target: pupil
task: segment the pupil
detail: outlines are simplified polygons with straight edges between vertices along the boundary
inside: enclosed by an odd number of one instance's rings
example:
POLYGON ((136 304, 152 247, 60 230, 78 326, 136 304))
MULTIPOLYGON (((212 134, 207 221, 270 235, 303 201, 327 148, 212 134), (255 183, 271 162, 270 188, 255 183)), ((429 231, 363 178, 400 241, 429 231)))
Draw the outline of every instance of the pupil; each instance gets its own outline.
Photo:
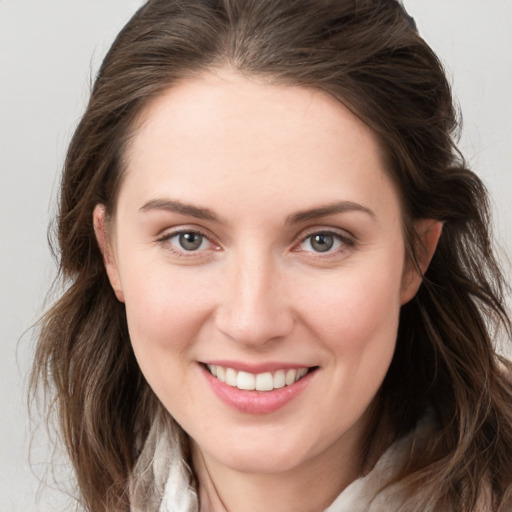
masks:
POLYGON ((195 233, 183 233, 179 235, 179 242, 183 249, 191 251, 199 248, 202 242, 202 235, 195 233))
POLYGON ((333 247, 334 241, 333 236, 328 234, 317 234, 312 237, 311 246, 318 252, 325 252, 329 250, 333 247))

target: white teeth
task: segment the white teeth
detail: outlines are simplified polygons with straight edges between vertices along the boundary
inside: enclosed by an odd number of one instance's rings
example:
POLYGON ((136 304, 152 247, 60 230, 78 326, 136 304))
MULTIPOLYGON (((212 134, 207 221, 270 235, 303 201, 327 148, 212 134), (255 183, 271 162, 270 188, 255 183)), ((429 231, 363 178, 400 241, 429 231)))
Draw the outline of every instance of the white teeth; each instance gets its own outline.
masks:
POLYGON ((297 373, 296 380, 298 380, 303 377, 307 374, 307 370, 306 368, 302 368, 298 370, 297 369, 297 373))
POLYGON ((290 385, 294 383, 296 379, 297 371, 298 370, 290 369, 286 372, 285 383, 286 385, 290 385))
POLYGON ((291 385, 306 375, 308 372, 308 368, 290 369, 286 370, 282 369, 275 372, 267 372, 259 374, 254 374, 242 371, 238 372, 231 368, 227 368, 217 365, 207 365, 212 375, 216 377, 222 382, 242 390, 246 390, 269 391, 291 385))
POLYGON ((273 389, 274 387, 274 383, 272 374, 269 372, 265 372, 267 373, 258 374, 256 377, 256 384, 255 386, 258 391, 268 391, 273 389))
POLYGON ((285 386, 286 385, 285 378, 285 371, 283 370, 278 370, 274 375, 274 388, 281 388, 285 386))
POLYGON ((215 366, 216 368, 216 375, 219 380, 224 383, 226 380, 225 375, 225 371, 224 367, 219 366, 215 366))
POLYGON ((233 387, 237 387, 237 373, 234 369, 230 368, 227 368, 225 373, 226 377, 224 378, 226 378, 225 383, 233 387))
POLYGON ((236 387, 243 390, 255 390, 256 379, 254 375, 246 372, 240 371, 238 374, 236 381, 236 387))

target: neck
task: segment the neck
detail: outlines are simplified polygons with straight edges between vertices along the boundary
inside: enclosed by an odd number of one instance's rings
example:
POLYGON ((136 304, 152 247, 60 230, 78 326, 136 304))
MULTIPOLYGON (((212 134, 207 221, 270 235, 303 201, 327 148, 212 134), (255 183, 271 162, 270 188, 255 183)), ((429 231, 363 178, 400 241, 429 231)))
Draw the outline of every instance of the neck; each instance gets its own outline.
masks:
POLYGON ((297 512, 320 512, 326 509, 350 483, 371 469, 388 444, 381 446, 377 451, 373 450, 371 456, 365 455, 364 444, 366 437, 360 431, 355 434, 347 433, 327 450, 291 469, 277 473, 254 473, 237 470, 219 462, 203 452, 197 444, 192 441, 192 462, 199 484, 200 512, 230 512, 242 510, 246 512, 286 512, 290 510, 297 512))

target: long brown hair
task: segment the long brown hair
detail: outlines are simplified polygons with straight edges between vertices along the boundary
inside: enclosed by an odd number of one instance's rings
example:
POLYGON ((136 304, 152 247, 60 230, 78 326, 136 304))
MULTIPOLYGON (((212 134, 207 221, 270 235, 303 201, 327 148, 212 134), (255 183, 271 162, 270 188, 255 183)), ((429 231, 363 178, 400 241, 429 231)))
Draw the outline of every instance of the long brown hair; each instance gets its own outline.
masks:
POLYGON ((83 508, 95 512, 128 510, 127 482, 152 421, 161 406, 141 374, 129 343, 124 306, 117 301, 109 283, 92 227, 93 207, 100 202, 113 214, 123 175, 125 150, 133 134, 134 121, 149 101, 181 79, 226 64, 242 73, 266 77, 277 82, 318 88, 340 100, 375 131, 403 204, 405 239, 413 261, 418 245, 412 225, 414 219, 431 218, 445 222, 441 239, 417 296, 402 308, 396 353, 380 393, 380 408, 391 416, 397 436, 409 431, 428 406, 433 410, 441 428, 427 447, 417 454, 400 477, 409 486, 419 511, 425 502, 449 505, 456 512, 473 512, 479 496, 486 492, 491 512, 510 510, 512 495, 512 405, 511 366, 495 352, 496 333, 504 326, 506 338, 512 334, 504 303, 504 283, 491 248, 489 208, 483 183, 469 170, 454 144, 458 123, 449 85, 437 57, 416 31, 400 4, 394 0, 151 0, 137 12, 115 40, 97 76, 88 106, 68 149, 62 181, 57 232, 61 275, 67 290, 43 318, 32 378, 34 391, 41 384, 55 410, 76 475, 83 508))

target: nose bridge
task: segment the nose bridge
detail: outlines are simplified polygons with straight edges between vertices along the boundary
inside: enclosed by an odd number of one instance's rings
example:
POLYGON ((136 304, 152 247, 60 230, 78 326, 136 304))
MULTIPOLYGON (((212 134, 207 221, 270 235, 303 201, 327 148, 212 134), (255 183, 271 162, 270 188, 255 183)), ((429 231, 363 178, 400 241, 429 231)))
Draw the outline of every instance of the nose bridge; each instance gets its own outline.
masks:
POLYGON ((235 341, 247 345, 259 345, 273 339, 285 336, 291 329, 293 325, 293 318, 291 310, 287 301, 282 278, 277 261, 272 256, 271 252, 252 246, 233 254, 228 267, 225 284, 226 290, 217 313, 217 325, 220 330, 235 341))

